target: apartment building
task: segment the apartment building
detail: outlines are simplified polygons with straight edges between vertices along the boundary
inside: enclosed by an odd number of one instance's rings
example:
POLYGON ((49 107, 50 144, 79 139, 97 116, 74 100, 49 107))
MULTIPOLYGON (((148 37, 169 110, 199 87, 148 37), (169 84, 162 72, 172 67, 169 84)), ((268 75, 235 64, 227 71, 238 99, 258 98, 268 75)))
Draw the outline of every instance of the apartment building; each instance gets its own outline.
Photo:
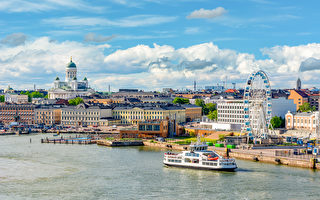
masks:
POLYGON ((0 106, 0 122, 1 122, 8 125, 9 124, 12 122, 18 122, 24 124, 34 124, 34 109, 35 111, 34 105, 30 104, 15 104, 1 103, 0 106))
POLYGON ((38 124, 42 124, 48 126, 57 125, 61 124, 61 109, 65 107, 66 106, 60 105, 39 105, 35 106, 35 123, 38 124))
POLYGON ((116 119, 120 119, 122 124, 136 124, 140 121, 153 120, 162 120, 167 119, 174 120, 178 123, 181 123, 186 121, 186 115, 185 108, 184 108, 180 106, 169 104, 141 104, 137 105, 132 105, 118 106, 113 109, 113 118, 116 119))
POLYGON ((83 103, 76 106, 69 106, 61 109, 61 124, 65 126, 99 126, 100 122, 101 119, 110 118, 112 117, 112 111, 111 107, 103 105, 91 105, 83 103))

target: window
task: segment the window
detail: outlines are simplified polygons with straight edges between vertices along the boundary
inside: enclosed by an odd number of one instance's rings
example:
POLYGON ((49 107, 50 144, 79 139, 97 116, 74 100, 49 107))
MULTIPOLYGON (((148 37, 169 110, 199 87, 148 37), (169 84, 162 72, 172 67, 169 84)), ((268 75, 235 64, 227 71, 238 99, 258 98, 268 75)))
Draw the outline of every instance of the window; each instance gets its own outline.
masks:
POLYGON ((152 125, 147 125, 147 131, 151 131, 152 129, 152 125))
POLYGON ((145 125, 139 125, 139 130, 141 131, 145 131, 145 125))
POLYGON ((154 131, 160 131, 160 125, 154 125, 154 131))

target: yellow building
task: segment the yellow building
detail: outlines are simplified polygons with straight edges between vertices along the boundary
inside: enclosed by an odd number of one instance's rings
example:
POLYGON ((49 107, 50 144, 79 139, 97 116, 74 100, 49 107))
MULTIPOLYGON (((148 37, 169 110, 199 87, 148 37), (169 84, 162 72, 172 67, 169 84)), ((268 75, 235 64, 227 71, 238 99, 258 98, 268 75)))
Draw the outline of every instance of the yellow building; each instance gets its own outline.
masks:
POLYGON ((169 119, 172 120, 176 120, 177 123, 181 123, 186 121, 186 117, 185 108, 179 106, 171 105, 156 105, 152 106, 135 106, 117 107, 113 109, 113 118, 116 119, 120 119, 123 125, 124 124, 137 124, 138 121, 159 120, 169 119))
POLYGON ((35 123, 38 124, 42 124, 50 126, 55 125, 57 125, 61 123, 61 107, 45 106, 37 106, 35 109, 35 123))

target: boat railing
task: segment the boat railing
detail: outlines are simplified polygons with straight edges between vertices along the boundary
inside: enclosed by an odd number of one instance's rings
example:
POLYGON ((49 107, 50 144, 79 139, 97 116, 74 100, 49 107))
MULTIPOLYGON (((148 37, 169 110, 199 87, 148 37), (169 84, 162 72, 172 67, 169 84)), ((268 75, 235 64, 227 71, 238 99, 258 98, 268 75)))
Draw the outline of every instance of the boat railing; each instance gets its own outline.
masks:
POLYGON ((173 155, 167 155, 168 158, 172 158, 181 159, 183 158, 181 156, 173 155))
POLYGON ((220 162, 229 162, 234 163, 235 161, 235 159, 231 158, 224 158, 220 159, 220 162))

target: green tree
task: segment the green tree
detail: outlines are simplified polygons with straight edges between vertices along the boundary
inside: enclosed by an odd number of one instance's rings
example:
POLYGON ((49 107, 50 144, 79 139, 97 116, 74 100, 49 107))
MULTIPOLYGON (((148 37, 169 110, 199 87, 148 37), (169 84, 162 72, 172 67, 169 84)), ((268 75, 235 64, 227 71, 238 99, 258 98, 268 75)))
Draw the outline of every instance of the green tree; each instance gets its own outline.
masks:
POLYGON ((35 91, 31 93, 31 97, 34 98, 43 98, 44 96, 44 94, 39 92, 40 91, 35 91))
POLYGON ((217 110, 213 110, 215 111, 210 111, 208 115, 206 116, 210 119, 213 120, 217 120, 218 118, 217 110))
POLYGON ((208 113, 212 111, 216 110, 216 104, 212 103, 208 103, 204 106, 207 108, 208 112, 208 113))
POLYGON ((196 99, 195 101, 195 105, 202 107, 202 108, 205 107, 205 104, 203 99, 196 99))
POLYGON ((0 102, 5 102, 5 97, 6 96, 2 95, 0 97, 0 102))
POLYGON ((272 117, 270 122, 273 128, 283 128, 285 125, 285 120, 282 118, 277 116, 273 116, 275 117, 272 117))
POLYGON ((173 100, 174 105, 175 104, 189 104, 189 99, 177 97, 173 100))
POLYGON ((306 102, 304 103, 303 104, 299 106, 299 111, 303 112, 307 112, 314 111, 316 110, 315 106, 311 107, 309 103, 306 102))
POLYGON ((48 94, 43 97, 46 99, 48 99, 48 94))
POLYGON ((207 115, 208 114, 208 110, 205 104, 203 99, 196 99, 195 104, 196 105, 202 107, 202 113, 203 115, 207 115))
POLYGON ((77 98, 71 99, 68 101, 70 105, 79 105, 79 104, 84 102, 82 98, 79 97, 75 97, 77 98))

